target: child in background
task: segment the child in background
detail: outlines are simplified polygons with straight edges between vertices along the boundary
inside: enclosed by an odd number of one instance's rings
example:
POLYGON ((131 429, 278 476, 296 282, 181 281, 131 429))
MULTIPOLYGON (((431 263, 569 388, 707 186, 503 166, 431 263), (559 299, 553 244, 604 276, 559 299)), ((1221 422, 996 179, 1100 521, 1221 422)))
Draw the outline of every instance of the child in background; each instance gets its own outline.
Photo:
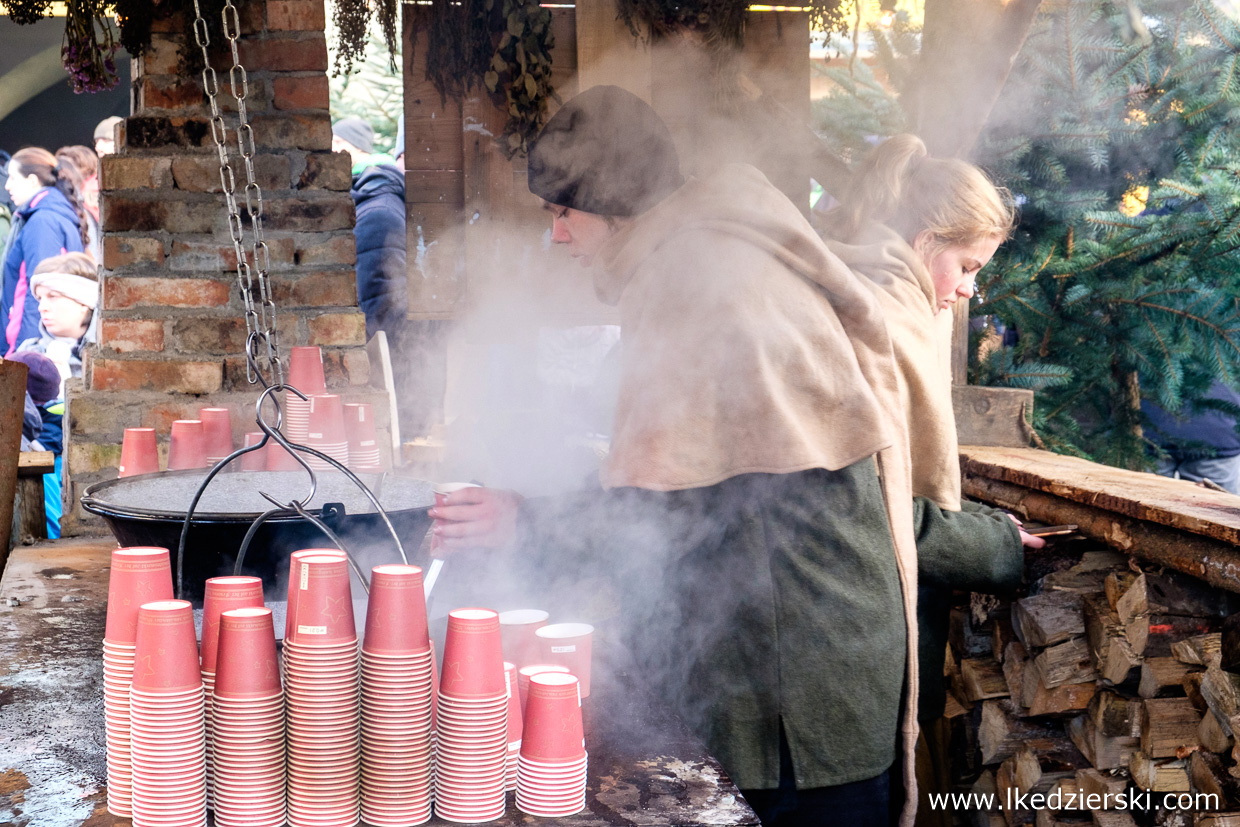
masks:
POLYGON ((44 354, 55 362, 62 378, 78 377, 82 374, 81 347, 95 339, 93 330, 94 310, 100 297, 94 259, 83 253, 67 253, 46 259, 35 268, 31 283, 32 292, 38 301, 40 322, 38 329, 39 336, 27 339, 18 345, 17 351, 32 351, 44 354))

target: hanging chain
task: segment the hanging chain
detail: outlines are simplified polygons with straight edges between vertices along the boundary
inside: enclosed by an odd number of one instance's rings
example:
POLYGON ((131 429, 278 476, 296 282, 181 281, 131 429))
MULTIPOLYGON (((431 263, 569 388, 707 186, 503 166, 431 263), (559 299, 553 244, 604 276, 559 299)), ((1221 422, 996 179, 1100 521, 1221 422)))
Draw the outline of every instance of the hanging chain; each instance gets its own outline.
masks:
POLYGON ((229 71, 231 91, 237 103, 238 121, 237 133, 238 149, 245 168, 246 182, 243 191, 253 238, 247 255, 243 225, 236 193, 236 178, 228 158, 226 125, 218 104, 219 87, 216 73, 210 64, 208 27, 201 11, 199 0, 194 0, 195 18, 194 28, 195 38, 203 57, 202 82, 211 110, 211 131, 219 157, 221 182, 228 214, 228 226, 237 261, 238 285, 243 302, 247 333, 246 344, 247 380, 252 384, 259 383, 260 341, 265 349, 266 366, 273 372, 276 386, 284 384, 276 323, 276 310, 268 277, 269 253, 263 234, 263 203, 261 190, 255 179, 254 166, 255 144, 253 131, 247 117, 248 77, 239 59, 237 42, 240 36, 239 16, 233 0, 226 0, 223 12, 223 34, 230 44, 233 63, 229 71), (257 275, 257 309, 255 299, 255 271, 257 275))

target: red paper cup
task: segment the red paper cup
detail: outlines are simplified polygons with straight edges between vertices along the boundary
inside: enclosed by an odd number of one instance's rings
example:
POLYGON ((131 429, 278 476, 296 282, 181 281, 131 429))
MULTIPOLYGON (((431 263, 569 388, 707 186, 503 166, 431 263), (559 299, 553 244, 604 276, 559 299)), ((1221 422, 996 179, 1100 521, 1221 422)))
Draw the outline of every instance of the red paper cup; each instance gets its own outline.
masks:
POLYGON ((173 592, 169 551, 163 548, 147 547, 113 549, 110 569, 105 640, 111 643, 132 645, 136 638, 139 605, 147 602, 173 599, 173 592))
MULTIPOLYGON (((346 556, 344 552, 338 549, 305 549, 294 552, 290 555, 290 574, 288 584, 285 639, 287 640, 291 635, 292 625, 298 592, 296 586, 299 582, 300 572, 298 561, 308 556, 334 556, 346 561, 346 556)), ((284 453, 283 449, 278 449, 284 453)))
POLYGON ((180 470, 202 468, 207 466, 205 437, 201 420, 177 420, 172 423, 168 461, 168 470, 180 470))
MULTIPOLYGON (((274 440, 271 440, 263 451, 258 452, 266 455, 266 471, 299 471, 302 467, 290 452, 274 440)), ((291 435, 286 435, 286 439, 292 439, 291 435)))
POLYGON ((432 487, 436 506, 441 506, 445 505, 447 496, 458 491, 470 488, 481 487, 473 483, 434 483, 432 487))
POLYGON ((473 698, 484 699, 506 697, 505 692, 503 660, 498 614, 492 610, 479 608, 464 608, 451 611, 449 616, 440 686, 441 695, 466 699, 473 698))
POLYGON ((531 609, 521 609, 503 612, 499 614, 504 653, 507 660, 515 664, 518 668, 530 664, 540 662, 541 645, 534 633, 538 629, 547 625, 549 614, 543 610, 531 609))
POLYGON ((142 604, 138 612, 133 690, 164 695, 201 689, 202 683, 191 603, 181 600, 164 600, 142 604))
POLYGON ((377 439, 376 428, 371 404, 363 403, 348 403, 343 405, 343 412, 346 431, 350 450, 371 451, 377 449, 377 439))
POLYGON ((570 669, 560 664, 535 664, 518 669, 517 681, 518 691, 522 712, 524 713, 528 697, 528 688, 530 679, 533 675, 547 672, 570 673, 570 669))
MULTIPOLYGON (((263 471, 268 470, 268 450, 273 441, 262 448, 242 455, 240 460, 241 470, 246 471, 263 471)), ((244 442, 244 448, 259 444, 265 434, 261 432, 246 432, 244 442)))
POLYGON ((121 478, 160 471, 155 428, 126 428, 123 437, 121 460, 118 471, 121 478))
POLYGON ((310 397, 310 415, 307 445, 314 447, 320 445, 335 445, 347 442, 341 397, 334 394, 319 394, 310 397))
POLYGON ((201 650, 202 671, 216 672, 216 660, 221 613, 233 609, 263 606, 262 582, 260 578, 248 576, 226 576, 207 579, 205 587, 201 650))
POLYGON ((200 408, 199 418, 202 423, 206 455, 209 460, 218 460, 226 457, 234 451, 233 444, 230 410, 226 408, 208 408, 200 408))
POLYGON ((584 754, 584 742, 578 680, 575 676, 564 673, 542 673, 531 677, 520 757, 545 762, 566 762, 580 759, 584 754))
POLYGON ((543 627, 534 632, 542 645, 541 658, 544 662, 561 664, 581 680, 581 698, 589 697, 590 687, 591 655, 593 627, 583 623, 562 623, 543 627))
POLYGON ((290 352, 288 383, 306 395, 321 394, 326 392, 323 362, 320 348, 316 346, 305 346, 301 347, 293 347, 290 352))
POLYGON ((338 556, 318 555, 301 557, 296 564, 299 570, 293 587, 297 592, 296 605, 293 609, 293 619, 291 640, 299 646, 331 646, 356 639, 348 566, 345 559, 338 556))
POLYGON ((366 653, 419 654, 429 650, 429 640, 422 572, 420 567, 407 565, 383 565, 372 568, 363 649, 366 653))
POLYGON ((231 609, 222 613, 220 617, 218 650, 220 654, 213 694, 222 698, 266 698, 279 693, 281 688, 276 652, 272 615, 269 609, 259 607, 231 609))

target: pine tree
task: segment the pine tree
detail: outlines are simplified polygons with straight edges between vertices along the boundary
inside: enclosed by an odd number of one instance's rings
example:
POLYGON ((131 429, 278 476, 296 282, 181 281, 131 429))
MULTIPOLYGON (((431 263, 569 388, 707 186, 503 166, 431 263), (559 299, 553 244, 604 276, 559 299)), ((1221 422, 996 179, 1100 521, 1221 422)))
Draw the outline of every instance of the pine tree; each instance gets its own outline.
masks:
POLYGON ((1143 4, 1064 0, 1045 5, 990 123, 978 159, 1014 191, 1022 211, 1018 232, 983 272, 974 315, 993 315, 1019 334, 1012 351, 994 350, 974 363, 974 381, 994 381, 1004 364, 1057 371, 1059 380, 1039 393, 1035 425, 1052 447, 1125 467, 1145 467, 1150 452, 1142 431, 1141 398, 1151 398, 1169 410, 1194 407, 1214 377, 1233 384, 1240 378, 1240 138, 1233 125, 1240 112, 1240 29, 1207 0, 1151 0, 1143 4))

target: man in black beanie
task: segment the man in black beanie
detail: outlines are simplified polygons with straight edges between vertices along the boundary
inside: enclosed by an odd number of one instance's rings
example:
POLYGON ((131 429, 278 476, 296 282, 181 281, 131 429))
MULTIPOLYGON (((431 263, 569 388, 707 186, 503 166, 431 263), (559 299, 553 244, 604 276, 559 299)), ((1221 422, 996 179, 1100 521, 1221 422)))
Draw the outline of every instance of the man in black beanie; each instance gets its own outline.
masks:
POLYGON ((610 452, 600 473, 602 489, 541 501, 483 487, 460 491, 432 510, 438 547, 447 552, 483 546, 510 547, 545 571, 609 576, 621 593, 620 630, 648 687, 680 714, 741 788, 765 824, 781 827, 887 827, 889 770, 903 744, 905 780, 916 796, 911 764, 916 732, 915 622, 916 562, 907 456, 890 413, 900 411, 896 373, 884 320, 871 291, 827 249, 799 209, 750 165, 728 164, 698 179, 683 180, 671 134, 649 105, 619 87, 594 87, 564 104, 529 150, 529 186, 552 214, 552 240, 589 265, 599 299, 618 306, 622 331, 621 373, 610 452))

